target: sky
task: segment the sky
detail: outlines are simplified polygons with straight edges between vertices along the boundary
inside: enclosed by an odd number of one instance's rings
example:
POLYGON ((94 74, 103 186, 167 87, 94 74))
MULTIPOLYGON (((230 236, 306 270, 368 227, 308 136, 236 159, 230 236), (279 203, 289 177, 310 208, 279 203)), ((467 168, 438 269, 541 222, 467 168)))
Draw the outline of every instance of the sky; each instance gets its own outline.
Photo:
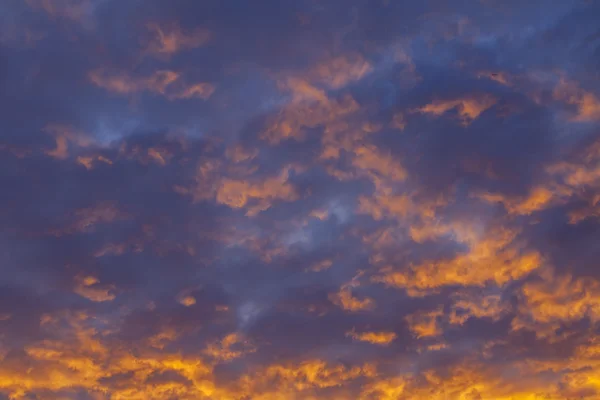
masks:
POLYGON ((600 0, 484 0, 2 0, 0 8, 0 400, 600 400, 600 128, 600 0))

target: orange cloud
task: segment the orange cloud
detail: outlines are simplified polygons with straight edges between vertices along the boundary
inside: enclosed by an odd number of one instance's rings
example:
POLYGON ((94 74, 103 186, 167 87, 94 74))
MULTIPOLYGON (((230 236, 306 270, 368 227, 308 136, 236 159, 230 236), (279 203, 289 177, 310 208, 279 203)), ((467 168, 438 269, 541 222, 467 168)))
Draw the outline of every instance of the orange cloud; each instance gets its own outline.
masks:
MULTIPOLYGON (((217 159, 208 159, 200 162, 197 168, 195 188, 189 189, 180 187, 175 190, 182 194, 191 194, 195 202, 203 200, 214 200, 218 203, 234 208, 246 209, 246 216, 254 216, 269 208, 277 201, 295 201, 298 197, 295 187, 288 181, 289 171, 296 166, 285 166, 278 176, 265 178, 248 176, 254 173, 255 169, 247 169, 240 171, 236 169, 227 170, 228 165, 217 159), (229 177, 229 173, 236 175, 243 175, 243 178, 229 177)), ((233 157, 232 152, 229 157, 233 157)))
POLYGON ((347 311, 353 312, 370 310, 375 307, 375 301, 368 297, 361 299, 354 297, 351 288, 359 286, 358 279, 363 273, 359 273, 351 282, 343 285, 338 292, 329 294, 329 300, 334 304, 347 311))
POLYGON ((413 208, 413 203, 407 195, 377 195, 373 197, 360 196, 358 211, 362 213, 371 215, 376 220, 380 220, 389 215, 396 216, 402 218, 406 217, 413 208))
MULTIPOLYGON (((376 393, 384 399, 393 399, 400 398, 410 400, 430 399, 435 400, 459 399, 464 400, 488 399, 501 400, 513 400, 517 399, 532 400, 542 399, 555 400, 564 399, 563 394, 559 393, 559 387, 556 382, 549 382, 530 376, 526 370, 517 370, 499 366, 493 367, 474 361, 470 363, 457 364, 446 370, 429 370, 420 375, 392 378, 381 381, 381 383, 372 385, 364 394, 376 393), (514 378, 510 381, 503 379, 510 369, 513 373, 514 378), (401 397, 390 397, 387 393, 393 393, 401 397), (395 392, 392 383, 398 384, 395 392), (374 387, 380 389, 375 391, 374 387)), ((374 397, 363 397, 369 400, 374 397)))
POLYGON ((462 325, 470 318, 488 318, 494 321, 498 320, 507 310, 507 308, 502 302, 501 295, 476 295, 460 294, 455 297, 449 318, 449 323, 454 324, 462 325))
POLYGON ((178 72, 167 70, 160 70, 147 77, 136 77, 121 73, 115 73, 100 69, 90 72, 89 77, 90 81, 97 86, 114 93, 121 94, 133 94, 147 91, 153 93, 162 95, 170 100, 200 98, 206 100, 212 95, 215 89, 213 84, 200 82, 189 84, 185 83, 178 72))
MULTIPOLYGON (((562 176, 566 184, 577 189, 584 186, 596 186, 600 180, 600 167, 593 165, 594 160, 589 160, 588 163, 568 163, 564 162, 549 166, 547 169, 550 174, 555 175, 562 176)), ((595 160, 600 159, 598 156, 595 160)))
POLYGON ((540 211, 550 206, 558 197, 557 193, 543 186, 538 186, 531 189, 529 194, 524 198, 509 198, 501 194, 483 193, 472 195, 489 203, 502 203, 506 209, 510 214, 521 215, 529 215, 535 212, 540 211))
POLYGON ((471 194, 471 197, 478 198, 489 203, 501 203, 510 215, 528 215, 566 202, 571 199, 577 199, 579 203, 584 201, 585 205, 568 212, 570 223, 575 224, 589 217, 595 217, 599 215, 598 206, 600 202, 600 194, 597 190, 600 180, 600 168, 596 165, 600 157, 600 145, 594 143, 579 154, 575 162, 560 162, 546 167, 547 175, 531 188, 528 194, 520 197, 488 192, 476 193, 471 194))
MULTIPOLYGON (((597 360, 600 347, 594 338, 576 347, 574 356, 568 359, 547 358, 539 361, 533 359, 515 363, 483 363, 478 359, 469 358, 459 363, 442 367, 434 366, 421 371, 414 370, 395 376, 383 375, 374 364, 348 365, 317 359, 290 361, 252 368, 239 377, 226 383, 215 377, 214 365, 200 357, 169 352, 167 344, 172 344, 180 336, 172 329, 166 329, 136 345, 134 351, 97 331, 98 320, 83 313, 66 313, 43 316, 41 330, 58 334, 66 340, 45 339, 26 346, 23 358, 0 356, 0 390, 16 400, 23 400, 36 393, 43 393, 55 397, 62 391, 78 388, 100 398, 110 393, 111 399, 125 400, 130 399, 160 400, 174 397, 180 399, 216 398, 226 400, 252 399, 273 400, 330 398, 336 400, 354 398, 362 400, 431 399, 496 399, 503 400, 543 398, 553 400, 560 400, 571 397, 581 388, 599 389, 600 365, 597 360), (559 379, 553 376, 550 381, 542 377, 549 372, 561 372, 559 379)), ((204 355, 216 364, 238 358, 252 349, 237 332, 208 345, 204 355)))
POLYGON ((326 259, 313 264, 309 269, 312 271, 317 272, 325 270, 329 268, 333 265, 333 261, 328 259, 326 259))
POLYGON ((51 157, 63 160, 69 157, 69 144, 82 148, 88 147, 95 143, 93 139, 82 133, 75 130, 68 126, 57 124, 49 124, 44 129, 45 132, 53 136, 56 142, 56 147, 51 150, 46 150, 45 153, 51 157))
POLYGON ((371 176, 373 181, 377 183, 380 179, 394 181, 402 181, 406 179, 407 173, 398 160, 390 155, 383 152, 374 146, 370 145, 356 147, 354 150, 354 156, 351 163, 357 168, 367 171, 371 176))
POLYGON ((323 221, 328 219, 329 217, 329 211, 325 209, 317 209, 310 212, 309 216, 320 220, 323 221))
POLYGON ((353 330, 346 333, 346 335, 356 340, 378 345, 387 346, 398 337, 394 332, 366 332, 358 333, 353 330))
MULTIPOLYGON (((135 356, 125 348, 118 346, 109 347, 102 342, 102 336, 94 329, 95 319, 80 313, 61 316, 47 316, 43 321, 43 329, 50 329, 62 336, 64 341, 44 340, 28 346, 25 350, 28 358, 27 362, 13 361, 8 363, 0 362, 0 389, 14 399, 25 399, 30 392, 43 391, 57 392, 77 388, 87 390, 92 395, 111 393, 111 398, 120 400, 131 399, 141 399, 156 400, 174 396, 181 399, 190 399, 216 396, 223 399, 233 399, 226 390, 216 388, 212 374, 212 368, 197 358, 157 351, 140 346, 135 356), (170 371, 183 377, 189 384, 174 380, 168 384, 153 384, 148 378, 170 371), (129 376, 127 380, 120 383, 111 383, 110 377, 129 376)), ((175 336, 165 331, 164 340, 172 340, 175 336)))
POLYGON ((592 279, 574 278, 569 275, 556 275, 550 271, 542 275, 542 280, 526 283, 521 290, 521 296, 522 302, 519 307, 519 315, 513 322, 513 329, 528 328, 534 330, 540 335, 552 334, 562 323, 577 321, 587 317, 594 322, 600 321, 600 283, 592 279))
MULTIPOLYGON (((410 223, 410 234, 414 241, 420 242, 433 237, 445 234, 449 227, 438 223, 436 219, 436 213, 449 203, 449 199, 444 196, 426 199, 420 198, 418 191, 399 190, 392 180, 373 177, 376 188, 375 193, 370 196, 359 196, 358 212, 370 215, 374 220, 390 219, 405 223, 410 223)), ((396 180, 402 177, 401 173, 396 175, 396 180)))
POLYGON ((563 77, 555 88, 553 94, 554 99, 567 103, 576 107, 576 113, 571 119, 572 121, 579 122, 587 122, 600 120, 600 101, 596 95, 580 88, 576 82, 570 81, 563 77))
POLYGON ((440 116, 450 110, 455 109, 459 112, 463 124, 467 125, 477 118, 485 111, 490 108, 496 103, 496 99, 489 95, 483 95, 481 96, 477 96, 451 100, 436 100, 431 103, 419 108, 413 111, 422 113, 431 114, 435 116, 440 116))
POLYGON ((469 245, 469 250, 456 256, 449 260, 430 261, 415 265, 411 265, 407 270, 395 272, 392 267, 382 270, 383 274, 373 277, 373 281, 383 283, 387 285, 406 289, 410 295, 419 296, 429 291, 434 291, 438 288, 451 285, 472 286, 482 286, 491 282, 501 286, 513 280, 521 278, 540 267, 542 262, 541 255, 533 250, 525 252, 521 250, 519 244, 514 241, 518 232, 502 228, 489 229, 481 238, 468 230, 463 233, 458 230, 452 230, 457 240, 469 245))
MULTIPOLYGON (((499 193, 480 192, 471 194, 472 198, 477 198, 488 203, 501 203, 510 215, 530 215, 557 205, 563 204, 572 199, 577 199, 579 203, 586 203, 568 212, 570 223, 575 224, 587 218, 598 216, 598 204, 600 204, 600 193, 597 189, 600 183, 600 168, 596 165, 600 157, 600 145, 594 143, 586 148, 573 162, 560 162, 546 166, 547 175, 534 185, 525 196, 509 196, 499 193)), ((372 212, 376 212, 378 208, 371 204, 372 212)))
POLYGON ((522 362, 523 367, 528 369, 536 373, 542 373, 545 371, 550 371, 561 374, 560 384, 561 386, 560 394, 565 398, 580 396, 581 393, 596 393, 600 392, 600 364, 597 357, 600 353, 600 346, 597 337, 593 336, 588 338, 583 342, 577 345, 571 357, 567 358, 549 359, 527 359, 522 362))
POLYGON ((56 148, 52 150, 46 151, 46 154, 52 157, 60 159, 66 159, 68 156, 68 146, 66 137, 62 136, 60 136, 56 138, 56 148))
POLYGON ((77 278, 77 284, 73 291, 83 297, 95 302, 101 302, 110 301, 114 300, 116 296, 110 292, 114 290, 114 285, 109 285, 108 288, 103 288, 99 283, 98 279, 92 276, 83 277, 77 278))
POLYGON ((569 222, 572 224, 576 224, 588 218, 596 218, 600 217, 600 194, 596 194, 591 198, 587 200, 587 204, 583 207, 569 212, 569 222))
MULTIPOLYGON (((166 346, 176 340, 180 336, 174 329, 170 328, 166 328, 156 334, 151 336, 146 340, 148 345, 153 348, 164 350, 166 346)), ((152 303, 150 309, 153 309, 154 305, 152 303)))
POLYGON ((364 386, 358 398, 360 400, 369 400, 373 399, 386 400, 399 400, 405 391, 407 381, 402 377, 398 377, 396 378, 381 379, 364 386))
MULTIPOLYGON (((374 133, 378 132, 382 126, 378 124, 373 124, 368 122, 358 126, 354 126, 353 119, 358 117, 359 111, 358 109, 347 116, 331 122, 325 128, 322 138, 322 149, 319 157, 320 161, 337 160, 343 152, 352 154, 365 145, 368 141, 368 137, 374 133)), ((340 171, 338 172, 353 177, 351 171, 340 171)))
POLYGON ((323 125, 325 129, 325 136, 330 137, 334 132, 338 132, 344 120, 358 110, 359 106, 348 93, 331 99, 326 91, 330 89, 340 89, 353 82, 360 80, 372 70, 372 66, 358 54, 350 54, 327 60, 310 69, 305 73, 298 75, 281 77, 277 78, 279 87, 286 93, 290 95, 290 101, 277 116, 268 121, 268 125, 260 137, 272 144, 277 144, 284 140, 291 138, 298 140, 303 140, 307 130, 323 125))
POLYGON ((336 365, 329 365, 325 361, 319 360, 311 360, 302 362, 298 365, 273 365, 268 367, 263 371, 255 376, 247 376, 246 379, 249 384, 260 387, 270 382, 275 383, 278 390, 283 391, 290 392, 291 390, 300 392, 315 388, 329 388, 338 387, 346 382, 353 380, 360 377, 370 377, 374 376, 376 372, 374 367, 368 364, 361 367, 355 367, 349 368, 340 364, 336 365))
POLYGON ((439 319, 444 315, 443 308, 440 308, 435 310, 427 312, 419 312, 410 315, 405 318, 408 324, 410 330, 417 339, 438 336, 443 332, 441 328, 439 319))
POLYGON ((282 171, 279 177, 268 178, 259 182, 253 182, 224 178, 221 180, 216 193, 216 202, 227 205, 232 208, 247 208, 247 216, 254 216, 270 207, 277 200, 293 201, 297 198, 297 194, 293 186, 287 182, 288 176, 288 169, 282 171))
POLYGON ((329 296, 330 301, 344 310, 353 312, 374 309, 375 303, 372 299, 367 297, 363 299, 359 299, 353 296, 350 289, 343 289, 338 292, 330 295, 329 296))
POLYGON ((179 74, 175 72, 166 70, 158 71, 146 78, 134 78, 121 74, 113 74, 103 70, 95 70, 89 73, 89 77, 92 83, 109 91, 121 94, 127 94, 145 91, 149 91, 164 94, 168 86, 179 79, 179 74))
POLYGON ((181 297, 179 300, 180 304, 184 305, 184 306, 188 307, 192 306, 196 304, 196 300, 193 296, 189 295, 188 295, 181 297))
POLYGON ((204 352, 207 355, 218 362, 226 362, 241 357, 246 354, 255 352, 256 348, 253 346, 238 333, 232 333, 227 335, 222 339, 213 343, 208 344, 204 352))
POLYGON ((112 166, 113 162, 112 161, 103 156, 78 156, 76 160, 77 163, 84 166, 86 169, 90 170, 94 168, 94 163, 95 161, 99 161, 112 166))
POLYGON ((352 97, 347 95, 337 99, 330 100, 322 90, 315 88, 304 82, 291 81, 287 84, 293 95, 293 101, 282 110, 280 114, 270 120, 267 127, 261 135, 261 138, 273 144, 277 144, 284 140, 292 138, 303 141, 306 130, 317 127, 321 125, 332 126, 359 109, 358 105, 352 97))

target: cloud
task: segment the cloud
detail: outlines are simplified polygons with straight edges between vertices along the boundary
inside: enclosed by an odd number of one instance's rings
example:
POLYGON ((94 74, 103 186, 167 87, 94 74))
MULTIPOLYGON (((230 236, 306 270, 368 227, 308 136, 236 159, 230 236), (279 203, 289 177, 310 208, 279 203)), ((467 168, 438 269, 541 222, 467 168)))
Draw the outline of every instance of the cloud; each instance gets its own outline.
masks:
POLYGON ((113 72, 100 69, 90 72, 89 79, 93 84, 110 92, 123 95, 134 94, 147 91, 153 93, 161 95, 172 101, 182 99, 189 99, 198 98, 206 100, 213 94, 215 87, 211 83, 200 82, 188 84, 184 83, 179 72, 168 70, 159 70, 148 76, 144 77, 133 77, 126 74, 113 72))
POLYGON ((362 275, 360 274, 354 277, 352 281, 341 286, 339 291, 334 293, 330 293, 328 297, 331 302, 344 310, 352 312, 356 312, 370 310, 374 308, 376 304, 374 300, 368 297, 360 298, 355 297, 352 292, 352 289, 359 286, 358 278, 362 275))
POLYGON ((63 160, 69 157, 69 144, 79 147, 89 147, 94 143, 93 139, 80 132, 75 131, 71 127, 54 124, 49 124, 43 129, 55 138, 56 146, 54 149, 46 150, 46 154, 51 157, 58 159, 63 160))
POLYGON ((152 34, 152 39, 148 41, 147 47, 146 51, 151 54, 159 56, 163 55, 168 56, 175 54, 183 50, 192 49, 205 45, 210 39, 211 35, 208 30, 197 28, 190 32, 184 32, 179 25, 173 24, 162 26, 156 23, 148 23, 147 28, 152 34))
MULTIPOLYGON (((213 200, 220 204, 224 204, 234 209, 246 209, 246 216, 254 216, 268 209, 275 203, 279 201, 289 202, 297 200, 299 196, 297 190, 289 178, 291 172, 297 170, 292 166, 286 166, 275 176, 263 176, 256 174, 248 176, 247 172, 254 172, 250 169, 241 170, 242 174, 233 173, 231 177, 225 174, 221 162, 215 159, 200 162, 197 168, 196 185, 191 190, 194 201, 213 200)), ((182 188, 178 190, 183 194, 190 194, 190 189, 182 188)))
POLYGON ((599 295, 599 288, 595 280, 590 281, 574 278, 569 275, 557 276, 550 272, 545 274, 543 280, 524 284, 520 294, 523 298, 523 302, 520 307, 520 316, 513 321, 513 329, 527 328, 534 329, 541 335, 548 334, 547 329, 553 330, 558 329, 559 325, 580 320, 584 318, 589 318, 593 321, 598 319, 600 310, 599 295))
POLYGON ((288 200, 294 200, 297 196, 292 186, 287 183, 287 174, 285 171, 280 178, 269 178, 262 182, 255 184, 246 181, 242 181, 227 179, 223 180, 216 193, 216 201, 234 208, 244 208, 249 201, 256 200, 256 205, 252 207, 248 210, 248 215, 254 215, 269 208, 272 202, 277 199, 288 200))
POLYGON ((534 212, 542 210, 550 205, 553 200, 555 200, 556 195, 547 188, 541 186, 539 187, 534 187, 525 199, 506 199, 501 195, 486 193, 476 194, 475 196, 480 198, 485 201, 491 203, 502 203, 510 214, 524 215, 528 215, 534 212))
POLYGON ((455 298, 449 318, 449 323, 462 325, 467 322, 470 318, 487 318, 496 321, 506 314, 510 309, 503 301, 501 296, 497 294, 465 293, 466 294, 458 294, 455 298))
POLYGON ((471 2, 358 0, 229 2, 210 1, 14 0, 0 4, 0 277, 0 397, 13 400, 48 399, 398 400, 595 399, 600 393, 598 355, 599 306, 600 166, 597 2, 491 1, 471 2))
POLYGON ((313 271, 317 272, 325 270, 329 268, 333 265, 333 261, 328 259, 320 261, 314 264, 310 267, 310 270, 313 271))
MULTIPOLYGON (((284 392, 290 389, 294 389, 300 392, 313 388, 326 388, 335 387, 352 380, 362 377, 367 377, 372 376, 376 373, 372 366, 368 365, 357 367, 347 368, 340 364, 329 365, 325 362, 321 360, 308 360, 296 365, 274 365, 269 367, 254 377, 253 385, 259 386, 270 381, 274 381, 278 386, 280 391, 284 392)), ((251 377, 244 377, 247 379, 251 377)))
POLYGON ((380 282, 390 286, 406 289, 409 294, 417 296, 442 287, 451 285, 470 286, 483 286, 490 283, 502 286, 513 280, 522 278, 542 265, 542 257, 537 251, 523 251, 515 241, 517 232, 501 228, 490 230, 479 238, 471 236, 473 232, 466 231, 466 236, 461 239, 459 235, 459 241, 468 244, 469 248, 465 253, 461 252, 447 260, 434 260, 409 266, 406 271, 395 271, 391 267, 382 274, 373 278, 374 282, 380 282))
POLYGON ((192 305, 196 304, 196 299, 192 296, 189 295, 182 297, 179 301, 181 304, 187 307, 194 306, 192 305))
POLYGON ((436 100, 413 111, 428 114, 438 117, 453 109, 457 110, 463 124, 468 124, 479 117, 482 113, 493 106, 496 102, 495 98, 488 96, 481 96, 472 98, 449 100, 436 100))
POLYGON ((418 338, 422 338, 433 337, 441 335, 443 331, 439 324, 438 319, 439 317, 443 316, 443 310, 441 309, 425 312, 420 312, 407 316, 406 320, 413 335, 418 338))
POLYGON ((564 102, 575 107, 575 111, 571 119, 577 122, 586 122, 595 121, 600 119, 600 100, 594 93, 588 92, 578 87, 577 83, 561 78, 560 82, 558 83, 553 92, 553 97, 557 100, 564 102))
POLYGON ((101 302, 110 301, 114 300, 116 296, 111 292, 115 288, 111 286, 107 289, 102 287, 98 282, 97 278, 90 276, 79 278, 76 286, 73 291, 83 297, 95 302, 101 302))
POLYGON ((235 359, 241 357, 246 354, 251 353, 257 350, 247 341, 243 339, 240 334, 233 333, 227 335, 219 341, 217 341, 208 345, 204 352, 210 357, 218 361, 227 362, 235 359))
POLYGON ((387 346, 398 337, 394 332, 364 332, 358 333, 353 330, 346 333, 346 335, 356 340, 378 345, 387 346))

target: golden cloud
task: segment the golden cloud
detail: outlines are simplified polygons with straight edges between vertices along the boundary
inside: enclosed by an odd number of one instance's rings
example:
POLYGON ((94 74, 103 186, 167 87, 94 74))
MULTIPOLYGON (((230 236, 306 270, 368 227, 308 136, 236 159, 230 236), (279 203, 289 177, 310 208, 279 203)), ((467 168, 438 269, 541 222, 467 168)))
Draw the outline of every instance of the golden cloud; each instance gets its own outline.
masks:
POLYGON ((151 76, 141 77, 132 76, 122 73, 117 73, 102 69, 97 69, 89 73, 89 78, 92 83, 99 87, 111 92, 118 94, 134 94, 144 92, 149 92, 161 95, 172 101, 180 99, 187 99, 198 98, 206 100, 213 94, 215 87, 211 83, 199 82, 188 84, 182 79, 180 73, 169 70, 161 70, 154 72, 151 76))
POLYGON ((474 194, 473 197, 476 197, 489 203, 502 203, 506 209, 510 214, 523 215, 529 215, 535 212, 540 211, 550 206, 561 195, 543 186, 538 186, 531 189, 529 194, 524 198, 510 198, 501 194, 485 193, 474 194))
POLYGON ((374 67, 359 54, 353 53, 343 56, 335 57, 325 61, 312 68, 307 74, 307 79, 312 83, 322 85, 328 88, 335 89, 339 89, 348 85, 349 83, 359 81, 372 71, 374 67))
POLYGON ((321 360, 309 360, 296 365, 273 365, 268 367, 260 373, 254 376, 246 376, 245 378, 250 385, 259 387, 270 382, 275 382, 279 390, 292 390, 300 392, 311 389, 318 388, 328 388, 337 387, 344 383, 360 377, 373 377, 376 373, 375 368, 371 365, 367 364, 360 367, 355 367, 349 368, 340 364, 336 365, 330 365, 326 362, 321 360))
POLYGON ((410 330, 417 339, 439 336, 443 333, 440 323, 440 319, 444 314, 443 308, 439 308, 428 312, 422 311, 409 315, 405 318, 410 330))
POLYGON ((370 310, 375 307, 375 301, 368 297, 361 299, 353 296, 352 292, 352 288, 359 285, 358 280, 361 274, 359 274, 349 283, 342 286, 338 292, 329 294, 329 300, 334 304, 346 311, 354 312, 370 310))
POLYGON ((567 103, 576 107, 575 115, 571 119, 572 121, 579 122, 587 122, 600 120, 600 101, 596 95, 579 88, 578 84, 563 77, 562 77, 554 90, 553 95, 554 99, 567 103))
POLYGON ((271 207, 274 201, 279 200, 292 201, 296 199, 297 195, 293 186, 287 182, 288 173, 285 169, 279 177, 269 178, 257 183, 226 178, 222 180, 216 194, 216 202, 227 205, 232 208, 242 208, 247 207, 247 216, 253 216, 271 207))
POLYGON ((83 277, 77 277, 77 284, 73 291, 83 297, 95 302, 101 302, 110 301, 114 300, 116 296, 111 292, 115 289, 113 285, 109 285, 108 287, 101 285, 97 278, 91 276, 87 276, 83 277))
POLYGON ((496 294, 485 295, 481 294, 476 294, 462 293, 454 296, 454 300, 451 308, 451 312, 449 318, 449 323, 454 324, 463 325, 469 318, 488 318, 495 322, 508 311, 508 307, 503 303, 500 295, 496 294))
POLYGON ((249 341, 244 339, 242 335, 238 333, 232 333, 213 343, 209 343, 204 351, 205 354, 218 362, 226 362, 243 356, 246 354, 255 352, 256 348, 251 345, 249 341))
POLYGON ((180 304, 184 305, 184 306, 188 307, 192 306, 196 304, 196 300, 193 296, 189 295, 185 295, 179 299, 180 304))
POLYGON ((461 118, 463 124, 467 125, 479 117, 482 113, 496 104, 497 100, 490 95, 483 95, 479 96, 475 96, 458 99, 448 100, 435 100, 431 103, 414 110, 414 112, 418 112, 428 114, 439 117, 448 111, 453 109, 457 110, 461 118))
POLYGON ((519 306, 519 315, 513 321, 513 329, 530 328, 541 336, 550 335, 562 324, 588 318, 595 322, 600 321, 600 283, 594 279, 574 278, 570 275, 557 275, 551 271, 547 271, 542 276, 541 280, 526 283, 522 288, 520 295, 522 300, 519 306))
POLYGON ((320 261, 313 264, 309 269, 311 271, 317 272, 325 270, 329 268, 333 265, 333 261, 328 259, 327 259, 320 261))
POLYGON ((346 336, 348 336, 355 340, 369 343, 378 345, 387 346, 398 337, 394 332, 361 332, 359 333, 353 330, 346 333, 346 336))
MULTIPOLYGON (((488 283, 494 283, 499 286, 523 277, 541 266, 542 260, 541 255, 533 250, 523 251, 515 240, 517 232, 504 228, 493 228, 480 237, 467 230, 464 237, 457 236, 458 241, 469 245, 469 250, 448 260, 429 261, 420 264, 412 265, 405 271, 395 271, 391 267, 384 270, 382 275, 372 277, 373 281, 383 283, 387 285, 406 289, 410 295, 419 296, 444 286, 456 285, 465 286, 483 286, 488 283)), ((454 230, 455 235, 460 234, 460 230, 454 230)))

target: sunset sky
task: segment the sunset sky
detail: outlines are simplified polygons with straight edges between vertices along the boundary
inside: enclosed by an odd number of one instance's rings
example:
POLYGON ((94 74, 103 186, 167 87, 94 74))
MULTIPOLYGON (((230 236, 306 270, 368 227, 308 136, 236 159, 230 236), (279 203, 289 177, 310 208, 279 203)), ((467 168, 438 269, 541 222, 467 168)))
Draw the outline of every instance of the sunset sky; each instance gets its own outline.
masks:
POLYGON ((0 0, 0 400, 600 400, 600 0, 0 0))

